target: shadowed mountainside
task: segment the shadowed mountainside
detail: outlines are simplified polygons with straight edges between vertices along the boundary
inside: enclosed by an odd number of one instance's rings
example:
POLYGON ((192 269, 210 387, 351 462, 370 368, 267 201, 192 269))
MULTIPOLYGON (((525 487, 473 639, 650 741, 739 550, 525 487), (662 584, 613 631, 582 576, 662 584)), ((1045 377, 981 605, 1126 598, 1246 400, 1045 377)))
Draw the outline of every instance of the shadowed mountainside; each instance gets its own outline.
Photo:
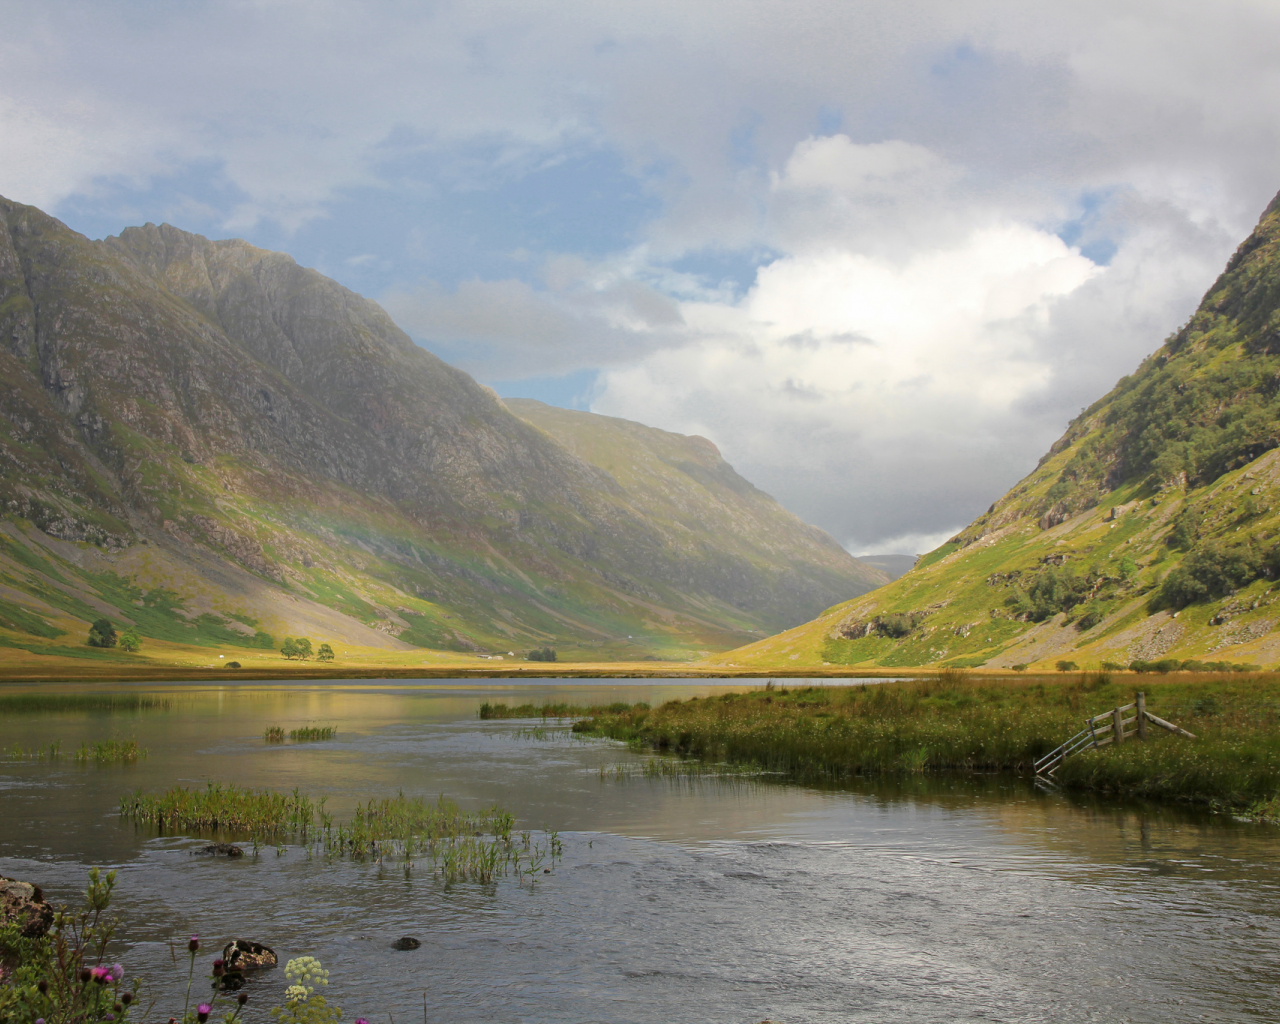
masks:
POLYGON ((411 342, 380 307, 283 255, 151 224, 92 242, 34 208, 0 201, 0 643, 83 653, 83 624, 102 613, 156 638, 197 643, 265 644, 285 633, 303 633, 374 646, 470 651, 553 644, 604 656, 645 653, 680 658, 794 624, 836 599, 877 586, 885 577, 853 560, 829 538, 785 513, 760 517, 761 492, 721 485, 737 475, 716 455, 690 462, 682 512, 660 518, 637 480, 627 484, 509 411, 491 391, 411 342))

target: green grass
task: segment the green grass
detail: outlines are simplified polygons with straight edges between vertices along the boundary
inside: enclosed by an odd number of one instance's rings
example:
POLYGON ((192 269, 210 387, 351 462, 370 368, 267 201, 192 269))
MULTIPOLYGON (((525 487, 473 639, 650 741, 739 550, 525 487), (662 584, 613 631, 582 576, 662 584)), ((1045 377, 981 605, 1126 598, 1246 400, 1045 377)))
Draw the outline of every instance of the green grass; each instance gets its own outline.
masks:
POLYGON ((74 711, 89 712, 123 713, 145 711, 168 711, 171 706, 170 700, 166 698, 134 694, 102 694, 86 693, 64 694, 31 693, 25 694, 0 695, 0 714, 38 714, 74 711))
POLYGON ((1034 762, 1081 729, 1084 718, 1132 701, 1135 689, 1146 691, 1149 710, 1197 734, 1195 742, 1175 737, 1151 727, 1149 740, 1089 752, 1067 761, 1057 779, 1068 787, 1148 797, 1185 800, 1238 809, 1257 808, 1280 797, 1280 681, 1273 675, 1211 675, 1117 680, 1103 673, 1086 673, 1066 679, 1001 680, 946 672, 912 682, 832 688, 773 689, 668 703, 659 707, 597 712, 575 723, 574 731, 630 741, 637 746, 798 775, 847 776, 862 774, 960 770, 1032 773, 1034 762))
POLYGON ((100 764, 131 764, 147 756, 147 750, 138 746, 136 740, 123 740, 111 739, 90 744, 84 742, 73 755, 76 761, 88 763, 92 762, 100 764))
POLYGON ((616 713, 641 707, 648 708, 647 704, 633 705, 619 702, 609 705, 578 705, 561 702, 557 703, 547 702, 540 705, 528 704, 509 706, 502 702, 494 703, 484 702, 480 708, 477 716, 482 720, 499 719, 557 718, 579 718, 585 716, 609 713, 616 713))
POLYGON ((165 832, 228 833, 251 837, 256 855, 268 839, 278 843, 292 836, 330 856, 400 860, 407 878, 421 861, 445 882, 471 881, 491 884, 500 875, 534 876, 560 856, 562 845, 557 832, 546 832, 546 843, 535 842, 531 832, 513 833, 515 818, 497 806, 474 812, 463 811, 455 802, 441 795, 435 802, 399 794, 358 805, 350 821, 338 824, 324 809, 325 799, 315 800, 296 789, 290 794, 211 783, 203 790, 176 787, 161 795, 144 795, 140 791, 119 801, 121 818, 165 832))
POLYGON ((14 630, 49 639, 64 635, 65 631, 49 623, 41 616, 14 602, 0 599, 0 626, 14 630))
POLYGON ((306 727, 290 730, 289 738, 296 742, 306 742, 327 740, 336 737, 337 731, 335 727, 327 726, 323 727, 306 727))

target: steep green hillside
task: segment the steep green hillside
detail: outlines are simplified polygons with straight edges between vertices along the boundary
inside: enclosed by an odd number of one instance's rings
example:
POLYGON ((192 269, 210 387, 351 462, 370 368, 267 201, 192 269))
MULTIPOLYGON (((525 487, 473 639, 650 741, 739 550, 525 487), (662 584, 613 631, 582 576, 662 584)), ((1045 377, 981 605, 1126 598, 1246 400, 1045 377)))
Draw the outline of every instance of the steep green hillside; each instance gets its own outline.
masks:
POLYGON ((1276 581, 1280 574, 1280 320, 1280 201, 1277 196, 1189 321, 1131 375, 1078 417, 1033 472, 949 543, 921 558, 913 570, 887 588, 830 609, 812 623, 716 659, 745 666, 846 665, 900 667, 936 664, 997 667, 1172 660, 1272 664, 1280 659, 1276 581))
POLYGON ((719 541, 737 534, 713 521, 737 507, 721 493, 695 540, 681 521, 651 519, 646 497, 510 412, 491 391, 414 344, 378 306, 280 254, 151 225, 94 243, 32 207, 0 202, 0 645, 108 656, 82 645, 87 622, 103 614, 158 640, 255 645, 299 633, 400 650, 415 645, 462 652, 551 646, 593 658, 644 655, 685 658, 802 621, 824 606, 876 584, 864 568, 798 520, 766 528, 800 531, 796 542, 774 535, 727 549, 719 541))

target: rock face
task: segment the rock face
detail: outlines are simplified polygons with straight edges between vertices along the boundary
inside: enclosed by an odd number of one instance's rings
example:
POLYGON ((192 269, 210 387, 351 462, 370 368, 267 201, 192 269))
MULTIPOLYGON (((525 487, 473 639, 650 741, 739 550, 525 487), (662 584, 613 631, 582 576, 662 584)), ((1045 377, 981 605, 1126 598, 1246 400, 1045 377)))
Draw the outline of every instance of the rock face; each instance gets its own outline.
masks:
POLYGON ((266 646, 281 633, 309 632, 355 643, 480 651, 546 642, 602 644, 628 634, 645 634, 657 648, 728 647, 747 630, 772 631, 885 581, 883 575, 854 561, 829 537, 790 516, 732 472, 713 449, 685 462, 681 515, 656 516, 651 496, 512 412, 489 390, 413 343, 380 307, 283 255, 152 224, 94 243, 33 208, 0 199, 0 528, 48 565, 43 577, 70 583, 77 595, 31 582, 29 557, 0 543, 0 584, 34 596, 25 608, 47 620, 51 606, 78 617, 97 599, 146 635, 182 638, 145 614, 158 587, 191 628, 240 632, 266 646), (92 574, 111 573, 127 582, 136 614, 92 574), (82 547, 59 548, 46 537, 82 547))
POLYGON ((40 886, 0 876, 0 924, 19 923, 22 936, 33 938, 44 935, 54 922, 54 909, 44 898, 40 886))

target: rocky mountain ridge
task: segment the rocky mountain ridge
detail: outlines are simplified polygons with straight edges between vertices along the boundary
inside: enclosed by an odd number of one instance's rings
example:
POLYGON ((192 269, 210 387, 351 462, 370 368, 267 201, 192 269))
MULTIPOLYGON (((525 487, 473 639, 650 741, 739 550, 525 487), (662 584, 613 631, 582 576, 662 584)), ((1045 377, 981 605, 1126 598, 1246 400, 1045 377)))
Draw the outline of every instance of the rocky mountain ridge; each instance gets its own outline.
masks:
MULTIPOLYGON (((40 646, 41 633, 70 634, 96 600, 127 621, 141 606, 164 605, 164 616, 140 626, 192 641, 325 630, 361 643, 471 651, 556 642, 618 657, 638 650, 626 637, 646 636, 643 654, 679 658, 792 624, 838 597, 867 590, 885 579, 753 488, 731 499, 690 475, 685 514, 655 520, 644 495, 510 411, 493 392, 413 343, 379 306, 281 255, 238 241, 212 241, 167 225, 125 229, 118 237, 92 242, 34 208, 0 199, 0 571, 0 630, 11 644, 40 646)), ((692 472, 737 476, 715 453, 692 472)))

